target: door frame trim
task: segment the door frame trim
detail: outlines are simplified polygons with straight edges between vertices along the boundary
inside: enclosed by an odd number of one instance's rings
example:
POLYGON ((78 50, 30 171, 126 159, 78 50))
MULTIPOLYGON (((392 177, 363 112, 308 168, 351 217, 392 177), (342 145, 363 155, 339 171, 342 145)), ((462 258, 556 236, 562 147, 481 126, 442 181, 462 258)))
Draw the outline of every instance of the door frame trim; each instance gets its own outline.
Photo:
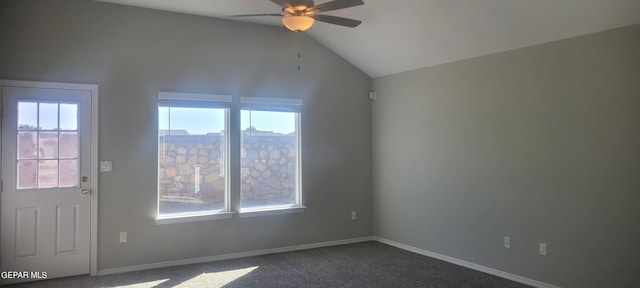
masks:
MULTIPOLYGON (((71 83, 49 82, 10 80, 4 80, 0 79, 0 98, 2 87, 50 88, 48 89, 62 89, 90 91, 91 97, 91 143, 90 154, 91 160, 90 175, 91 179, 90 208, 90 263, 90 276, 97 276, 98 272, 98 193, 98 115, 98 98, 99 86, 96 84, 79 84, 71 83)), ((0 169, 0 176, 3 174, 0 169)), ((0 109, 2 104, 0 103, 0 109)))

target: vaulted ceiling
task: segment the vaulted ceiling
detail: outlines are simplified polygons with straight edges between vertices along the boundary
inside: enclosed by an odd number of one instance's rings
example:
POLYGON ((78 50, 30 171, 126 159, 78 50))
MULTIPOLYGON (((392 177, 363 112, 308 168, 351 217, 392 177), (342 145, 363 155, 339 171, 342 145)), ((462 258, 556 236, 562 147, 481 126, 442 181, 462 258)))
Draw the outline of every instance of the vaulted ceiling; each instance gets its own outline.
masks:
MULTIPOLYGON (((355 28, 347 28, 318 22, 306 33, 320 42, 372 77, 377 77, 542 43, 640 23, 640 0, 364 0, 365 5, 325 13, 331 15, 363 20, 362 24, 355 28)), ((99 1, 191 14, 271 25, 282 25, 278 17, 226 18, 230 15, 262 13, 280 13, 280 7, 267 0, 101 0, 99 1)), ((316 0, 316 5, 329 0, 316 0)))

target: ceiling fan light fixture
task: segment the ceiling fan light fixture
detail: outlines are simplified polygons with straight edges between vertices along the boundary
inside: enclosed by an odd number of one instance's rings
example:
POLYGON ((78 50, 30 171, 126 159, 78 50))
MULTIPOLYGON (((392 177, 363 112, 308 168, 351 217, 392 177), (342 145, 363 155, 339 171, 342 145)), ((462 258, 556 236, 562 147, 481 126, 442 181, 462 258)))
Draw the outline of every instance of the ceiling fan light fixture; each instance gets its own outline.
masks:
POLYGON ((282 19, 283 25, 292 31, 298 32, 305 31, 312 27, 315 21, 314 19, 308 16, 304 15, 285 15, 282 19))
POLYGON ((305 31, 312 27, 316 21, 352 28, 356 27, 363 22, 361 21, 342 17, 320 14, 325 12, 348 8, 363 5, 363 0, 332 0, 315 6, 313 0, 270 0, 281 8, 281 14, 261 14, 233 15, 229 17, 273 16, 282 17, 282 23, 288 29, 295 32, 305 31))

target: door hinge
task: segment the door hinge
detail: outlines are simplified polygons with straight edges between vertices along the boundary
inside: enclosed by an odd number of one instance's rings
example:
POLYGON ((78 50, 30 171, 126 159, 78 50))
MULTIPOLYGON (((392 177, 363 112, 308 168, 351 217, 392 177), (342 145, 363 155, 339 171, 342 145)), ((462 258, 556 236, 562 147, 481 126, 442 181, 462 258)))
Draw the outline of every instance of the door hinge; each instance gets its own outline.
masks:
POLYGON ((0 192, 3 192, 3 181, 0 181, 0 192))

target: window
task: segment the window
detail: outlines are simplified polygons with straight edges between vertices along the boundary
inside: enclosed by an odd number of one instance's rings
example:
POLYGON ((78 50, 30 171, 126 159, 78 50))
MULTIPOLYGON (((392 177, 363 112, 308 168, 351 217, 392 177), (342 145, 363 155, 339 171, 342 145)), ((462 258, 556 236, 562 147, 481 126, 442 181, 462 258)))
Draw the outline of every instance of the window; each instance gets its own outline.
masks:
POLYGON ((55 188, 62 187, 78 187, 78 154, 78 130, 77 121, 78 103, 18 101, 17 152, 17 175, 16 188, 20 190, 25 189, 55 188))
POLYGON ((304 208, 301 204, 300 100, 265 98, 252 98, 240 97, 240 106, 232 106, 232 96, 225 96, 160 92, 158 103, 158 209, 156 222, 160 224, 223 218, 230 218, 232 214, 231 207, 237 207, 242 217, 301 212, 304 208), (229 171, 231 151, 240 156, 240 162, 233 166, 241 170, 229 171), (240 179, 239 185, 230 185, 230 178, 240 179), (240 123, 230 123, 231 119, 239 119, 240 123), (231 131, 228 127, 239 127, 231 131), (232 199, 240 200, 231 204, 232 199))
POLYGON ((263 98, 250 98, 242 97, 241 103, 241 212, 278 209, 301 206, 300 171, 300 104, 299 100, 263 98))
POLYGON ((229 200, 228 154, 229 140, 228 134, 229 128, 229 113, 231 96, 224 96, 161 92, 159 96, 158 119, 158 133, 159 137, 158 152, 158 218, 170 218, 219 214, 230 211, 229 200))

